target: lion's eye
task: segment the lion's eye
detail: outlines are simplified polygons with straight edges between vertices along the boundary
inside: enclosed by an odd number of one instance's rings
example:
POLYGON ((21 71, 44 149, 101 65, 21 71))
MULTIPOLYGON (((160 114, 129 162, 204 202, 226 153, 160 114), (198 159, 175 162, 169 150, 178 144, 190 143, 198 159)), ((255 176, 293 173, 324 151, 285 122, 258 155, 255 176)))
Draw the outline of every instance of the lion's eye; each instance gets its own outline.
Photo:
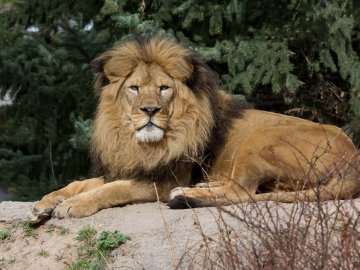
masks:
POLYGON ((169 86, 165 85, 161 85, 160 87, 160 91, 164 91, 169 89, 169 86))
POLYGON ((139 88, 137 85, 131 85, 130 88, 132 91, 138 92, 139 88))

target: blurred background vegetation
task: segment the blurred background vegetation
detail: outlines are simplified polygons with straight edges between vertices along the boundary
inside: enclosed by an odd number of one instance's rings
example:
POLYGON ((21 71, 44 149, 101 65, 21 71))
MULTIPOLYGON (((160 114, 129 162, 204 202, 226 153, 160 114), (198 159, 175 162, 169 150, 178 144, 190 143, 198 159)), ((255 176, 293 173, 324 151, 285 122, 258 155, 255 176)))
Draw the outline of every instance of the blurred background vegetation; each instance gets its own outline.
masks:
POLYGON ((185 42, 200 53, 221 76, 222 87, 233 94, 244 96, 258 108, 285 113, 324 123, 330 123, 346 127, 359 143, 360 127, 360 2, 355 0, 276 0, 272 1, 250 0, 203 0, 104 0, 0 0, 0 187, 12 193, 15 200, 34 200, 50 190, 57 188, 76 178, 89 178, 88 140, 96 103, 92 90, 92 76, 88 64, 98 54, 135 32, 148 33, 156 30, 185 42))

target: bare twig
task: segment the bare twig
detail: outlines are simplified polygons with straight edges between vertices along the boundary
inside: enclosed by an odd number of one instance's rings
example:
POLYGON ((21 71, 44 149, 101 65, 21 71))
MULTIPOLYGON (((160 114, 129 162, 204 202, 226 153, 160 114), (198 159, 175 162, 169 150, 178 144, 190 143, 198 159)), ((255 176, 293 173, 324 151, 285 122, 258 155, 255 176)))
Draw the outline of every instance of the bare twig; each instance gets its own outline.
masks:
POLYGON ((161 206, 159 197, 158 192, 155 181, 154 183, 154 186, 156 194, 158 205, 160 213, 164 226, 167 236, 169 243, 172 256, 174 269, 176 268, 176 261, 177 261, 175 253, 174 244, 172 240, 169 228, 164 217, 164 215, 161 206))

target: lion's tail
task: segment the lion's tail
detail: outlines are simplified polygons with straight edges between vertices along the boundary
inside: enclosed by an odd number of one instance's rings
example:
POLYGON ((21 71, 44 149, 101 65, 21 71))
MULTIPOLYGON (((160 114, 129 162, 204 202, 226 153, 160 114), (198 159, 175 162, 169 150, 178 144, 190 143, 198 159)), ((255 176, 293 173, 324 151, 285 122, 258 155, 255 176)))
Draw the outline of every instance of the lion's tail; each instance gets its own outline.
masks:
POLYGON ((277 192, 263 193, 252 196, 253 201, 270 201, 287 202, 289 203, 299 201, 315 201, 319 200, 322 201, 338 199, 347 199, 352 197, 356 197, 360 192, 360 178, 356 179, 351 179, 335 180, 333 184, 329 185, 320 185, 317 187, 310 189, 293 192, 287 192, 281 191, 277 192))

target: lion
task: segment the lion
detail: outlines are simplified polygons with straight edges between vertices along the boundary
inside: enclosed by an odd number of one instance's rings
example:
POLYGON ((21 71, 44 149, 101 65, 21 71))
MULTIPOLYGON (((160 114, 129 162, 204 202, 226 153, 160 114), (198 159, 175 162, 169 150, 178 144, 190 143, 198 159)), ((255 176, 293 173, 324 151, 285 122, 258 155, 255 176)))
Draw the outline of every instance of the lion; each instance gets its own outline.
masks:
POLYGON ((98 177, 71 183, 67 186, 44 196, 29 212, 29 220, 36 223, 52 215, 58 218, 73 217, 78 218, 91 215, 102 209, 134 203, 162 201, 172 208, 204 207, 248 202, 269 201, 289 202, 340 199, 355 197, 360 191, 360 174, 357 170, 359 159, 358 151, 348 136, 338 127, 320 124, 290 116, 257 110, 219 89, 219 78, 196 52, 172 39, 156 35, 151 37, 136 38, 120 43, 94 60, 91 65, 95 73, 95 91, 99 98, 91 140, 91 150, 98 177))

